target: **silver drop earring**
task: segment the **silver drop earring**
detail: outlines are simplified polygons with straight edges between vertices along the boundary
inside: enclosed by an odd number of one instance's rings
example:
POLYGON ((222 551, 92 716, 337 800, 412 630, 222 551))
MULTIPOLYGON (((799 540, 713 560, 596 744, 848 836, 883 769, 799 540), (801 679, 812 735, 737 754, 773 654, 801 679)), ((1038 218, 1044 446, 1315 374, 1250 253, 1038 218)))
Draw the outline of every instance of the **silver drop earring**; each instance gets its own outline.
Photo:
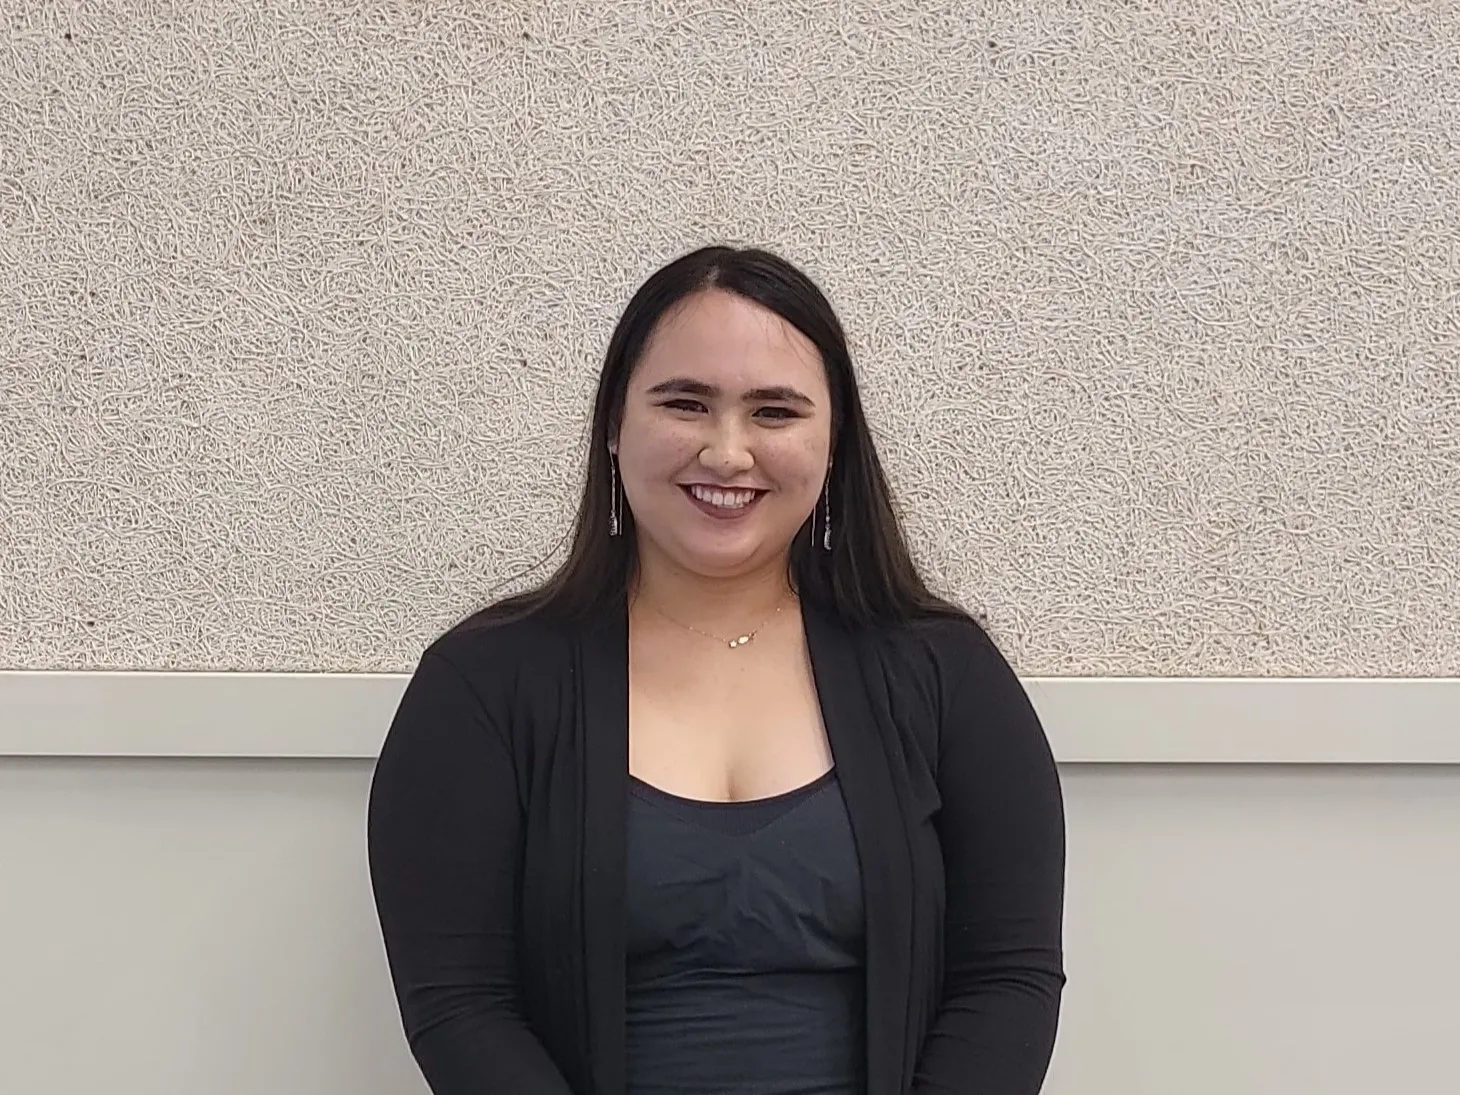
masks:
POLYGON ((829 552, 831 548, 831 540, 832 528, 830 498, 830 487, 829 479, 824 489, 824 501, 825 509, 823 525, 823 536, 822 543, 823 549, 829 552))
POLYGON ((610 535, 616 537, 621 534, 622 528, 620 502, 620 495, 616 464, 616 456, 611 453, 610 458, 611 490, 610 505, 610 535))

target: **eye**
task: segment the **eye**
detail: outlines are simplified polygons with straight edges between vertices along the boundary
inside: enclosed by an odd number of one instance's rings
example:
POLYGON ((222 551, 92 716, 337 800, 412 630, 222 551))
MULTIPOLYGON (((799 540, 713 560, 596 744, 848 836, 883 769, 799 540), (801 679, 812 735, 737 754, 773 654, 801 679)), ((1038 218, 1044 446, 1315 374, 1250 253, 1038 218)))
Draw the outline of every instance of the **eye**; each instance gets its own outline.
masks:
POLYGON ((799 413, 791 408, 782 406, 768 406, 759 409, 755 412, 757 416, 779 421, 785 421, 801 417, 799 413))
POLYGON ((659 405, 673 410, 693 413, 705 410, 703 403, 695 400, 683 398, 675 398, 659 405))

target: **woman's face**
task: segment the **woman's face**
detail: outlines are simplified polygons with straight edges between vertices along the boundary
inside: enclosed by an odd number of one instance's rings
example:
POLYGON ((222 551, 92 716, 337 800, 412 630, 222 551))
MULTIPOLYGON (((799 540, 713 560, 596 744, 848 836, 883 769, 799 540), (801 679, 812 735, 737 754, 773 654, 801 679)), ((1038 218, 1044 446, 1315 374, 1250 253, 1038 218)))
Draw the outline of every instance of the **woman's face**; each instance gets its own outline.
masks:
POLYGON ((638 530, 641 555, 661 554, 675 565, 705 576, 728 577, 779 562, 820 497, 828 466, 831 425, 830 395, 824 365, 813 343, 775 313, 728 291, 712 289, 693 295, 661 320, 629 381, 619 433, 614 441, 623 488, 638 530))

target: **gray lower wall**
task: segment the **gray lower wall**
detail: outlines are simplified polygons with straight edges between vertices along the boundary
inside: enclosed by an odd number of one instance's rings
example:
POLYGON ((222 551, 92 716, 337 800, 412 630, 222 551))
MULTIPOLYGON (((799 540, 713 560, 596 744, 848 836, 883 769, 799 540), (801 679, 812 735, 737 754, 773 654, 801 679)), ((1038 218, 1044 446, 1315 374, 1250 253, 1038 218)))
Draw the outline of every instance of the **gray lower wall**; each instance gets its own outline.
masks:
MULTIPOLYGON (((1453 854, 1460 825, 1460 768, 1075 766, 1063 769, 1071 827, 1067 938, 1070 980, 1060 1041, 1046 1095, 1349 1095, 1450 1090, 1459 1029, 1460 937, 1454 930, 1460 895, 1453 854)), ((368 761, 192 761, 0 758, 0 948, 6 989, 0 993, 0 1090, 45 1095, 327 1095, 425 1095, 399 1032, 370 904, 362 825, 368 761)))

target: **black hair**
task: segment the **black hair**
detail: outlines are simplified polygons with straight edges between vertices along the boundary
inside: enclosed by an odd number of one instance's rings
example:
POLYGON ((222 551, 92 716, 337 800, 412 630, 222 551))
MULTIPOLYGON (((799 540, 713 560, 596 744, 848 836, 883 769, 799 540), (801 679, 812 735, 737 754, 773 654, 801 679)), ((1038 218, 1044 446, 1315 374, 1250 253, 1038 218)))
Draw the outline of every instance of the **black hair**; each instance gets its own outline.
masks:
POLYGON ((612 334, 599 378, 590 430, 586 478, 567 556, 553 575, 537 587, 495 603, 459 624, 465 628, 543 612, 564 620, 582 619, 627 597, 638 557, 632 511, 621 505, 621 536, 610 535, 612 484, 609 441, 618 431, 630 378, 659 322, 692 294, 715 288, 737 294, 781 316, 815 345, 825 366, 831 402, 831 463, 827 486, 834 525, 829 552, 813 540, 812 518, 795 535, 790 550, 790 581, 800 597, 850 626, 897 623, 930 616, 968 616, 963 610, 930 592, 911 557, 865 417, 844 331, 828 299, 810 278, 785 259, 763 249, 710 246, 685 254, 655 272, 633 295, 612 334))

